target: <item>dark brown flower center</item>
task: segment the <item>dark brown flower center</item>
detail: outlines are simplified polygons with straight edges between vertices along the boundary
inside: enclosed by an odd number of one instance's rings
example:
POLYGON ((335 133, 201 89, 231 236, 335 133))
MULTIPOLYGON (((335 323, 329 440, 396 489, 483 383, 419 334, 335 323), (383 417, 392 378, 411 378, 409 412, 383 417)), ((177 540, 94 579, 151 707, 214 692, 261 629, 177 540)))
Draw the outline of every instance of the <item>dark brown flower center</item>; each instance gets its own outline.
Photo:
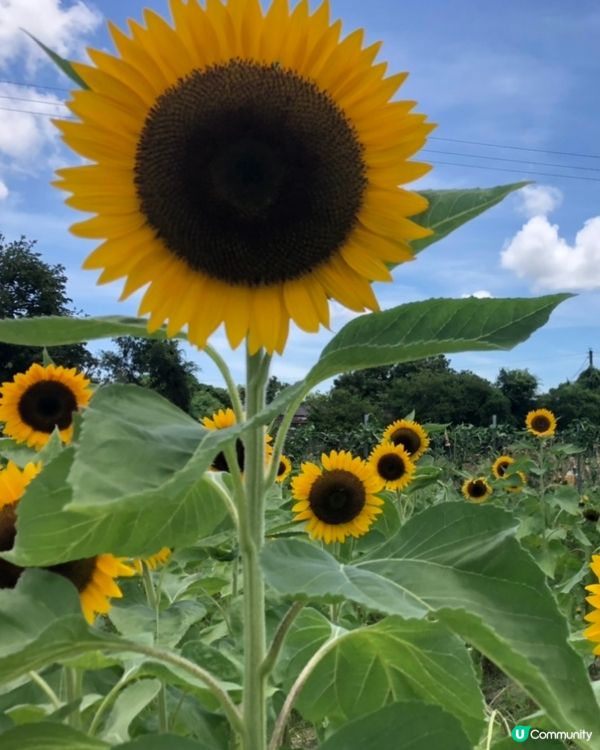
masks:
POLYGON ((406 472, 406 466, 402 457, 395 453, 388 453, 381 456, 377 463, 377 469, 379 476, 388 481, 394 481, 403 477, 406 472))
POLYGON ((287 469, 287 465, 284 461, 280 460, 278 466, 277 477, 281 477, 282 476, 286 473, 287 469))
POLYGON ((541 433, 545 432, 550 429, 551 425, 551 421, 547 416, 543 415, 537 415, 532 419, 531 423, 532 429, 536 432, 541 433))
POLYGON ((504 460, 506 461, 499 462, 497 466, 497 473, 499 477, 503 477, 505 474, 508 468, 512 463, 512 461, 504 460))
POLYGON ((70 580, 75 586, 79 592, 82 592, 90 582, 96 566, 96 557, 93 557, 84 559, 67 562, 47 567, 45 569, 58 574, 70 580))
POLYGON ((401 445, 411 455, 419 451, 422 445, 421 438, 417 432, 407 427, 401 427, 393 432, 391 436, 391 442, 395 445, 401 445))
MULTIPOLYGON (((214 459, 212 465, 212 469, 216 471, 229 471, 229 467, 224 452, 219 452, 214 459)), ((237 461, 240 471, 244 471, 244 443, 239 439, 237 439, 235 444, 237 461)))
POLYGON ((239 59, 193 72, 162 93, 148 115, 138 143, 135 164, 135 182, 143 214, 167 247, 191 268, 228 283, 248 285, 272 284, 300 277, 327 260, 343 245, 356 223, 366 183, 362 149, 353 127, 331 98, 310 81, 276 64, 264 65, 239 59))
POLYGON ((334 470, 326 472, 313 483, 309 495, 310 508, 317 518, 325 523, 333 525, 346 523, 358 517, 363 509, 366 501, 366 495, 364 486, 360 479, 350 472, 345 470, 334 470))
POLYGON ((472 480, 467 487, 467 492, 471 498, 475 499, 479 499, 487 494, 487 487, 486 483, 482 480, 472 480))
POLYGON ((52 433, 56 426, 61 430, 65 429, 71 425, 73 412, 77 410, 77 401, 72 391, 62 383, 50 380, 46 380, 35 383, 22 394, 18 404, 18 409, 21 420, 27 425, 40 432, 52 433))

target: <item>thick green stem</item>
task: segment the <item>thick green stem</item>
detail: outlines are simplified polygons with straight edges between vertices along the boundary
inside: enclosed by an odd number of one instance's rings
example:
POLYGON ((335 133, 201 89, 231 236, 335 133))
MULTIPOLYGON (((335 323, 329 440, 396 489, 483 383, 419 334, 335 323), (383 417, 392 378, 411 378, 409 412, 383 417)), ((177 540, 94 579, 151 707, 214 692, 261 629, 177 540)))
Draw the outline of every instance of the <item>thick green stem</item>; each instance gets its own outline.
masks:
POLYGON ((545 484, 545 474, 546 470, 544 452, 544 446, 543 439, 539 438, 539 468, 540 472, 539 477, 539 493, 542 522, 542 548, 545 560, 547 558, 548 548, 548 542, 547 531, 548 527, 547 510, 547 504, 545 498, 546 487, 545 484))
POLYGON ((207 355, 211 358, 219 370, 226 384, 230 398, 232 403, 232 407, 238 423, 243 420, 243 409, 237 386, 225 361, 213 347, 207 344, 204 350, 207 355))
MULTIPOLYGON (((243 750, 266 750, 267 739, 266 718, 266 676, 263 671, 266 649, 264 584, 260 562, 260 554, 264 539, 264 498, 265 492, 264 469, 265 462, 264 439, 264 427, 258 426, 246 433, 244 470, 245 490, 245 501, 240 508, 240 546, 244 586, 243 606, 244 620, 243 737, 243 750)), ((246 416, 248 421, 263 409, 269 361, 267 356, 260 352, 254 355, 247 355, 246 416)))
MULTIPOLYGON (((154 586, 150 569, 146 563, 142 560, 143 578, 144 586, 149 606, 154 610, 155 622, 155 642, 158 643, 160 628, 160 612, 159 607, 160 601, 154 586)), ((161 732, 168 732, 168 715, 166 691, 165 681, 161 681, 161 685, 158 697, 158 711, 159 725, 161 732)))

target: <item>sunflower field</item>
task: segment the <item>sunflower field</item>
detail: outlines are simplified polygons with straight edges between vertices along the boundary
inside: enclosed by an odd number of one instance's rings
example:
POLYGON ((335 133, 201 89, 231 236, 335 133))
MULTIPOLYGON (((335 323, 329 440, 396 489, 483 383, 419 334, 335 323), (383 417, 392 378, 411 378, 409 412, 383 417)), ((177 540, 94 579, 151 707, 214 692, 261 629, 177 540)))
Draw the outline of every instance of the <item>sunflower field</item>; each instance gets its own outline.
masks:
POLYGON ((457 352, 511 349, 544 325, 565 294, 523 299, 428 299, 380 311, 371 282, 392 280, 390 271, 501 201, 524 183, 481 189, 410 191, 404 186, 428 172, 429 165, 413 160, 434 126, 397 95, 406 74, 390 74, 360 30, 343 37, 327 6, 275 0, 264 10, 257 0, 171 0, 168 21, 149 10, 126 31, 110 26, 115 52, 89 50, 90 64, 69 62, 46 50, 72 81, 71 117, 55 123, 75 156, 56 181, 70 207, 94 215, 71 226, 76 236, 98 241, 83 267, 99 272, 99 284, 123 280, 121 299, 143 289, 138 319, 118 316, 0 319, 0 342, 44 348, 119 336, 186 339, 214 360, 232 404, 197 421, 154 392, 134 385, 95 385, 81 371, 54 364, 48 356, 0 386, 0 747, 4 750, 293 750, 507 750, 535 727, 551 748, 599 748, 600 716, 594 657, 600 649, 600 488, 563 481, 562 466, 581 449, 562 439, 554 413, 535 409, 501 454, 477 456, 461 467, 429 450, 439 426, 421 425, 416 414, 401 414, 359 451, 345 446, 313 456, 290 454, 286 441, 296 412, 312 389, 337 374, 457 352), (333 335, 304 379, 284 389, 267 405, 265 395, 272 358, 284 354, 291 324, 310 333, 330 324, 330 299, 361 314, 333 335), (209 339, 223 325, 229 346, 246 350, 246 382, 237 385, 228 366, 228 351, 217 351, 209 339))

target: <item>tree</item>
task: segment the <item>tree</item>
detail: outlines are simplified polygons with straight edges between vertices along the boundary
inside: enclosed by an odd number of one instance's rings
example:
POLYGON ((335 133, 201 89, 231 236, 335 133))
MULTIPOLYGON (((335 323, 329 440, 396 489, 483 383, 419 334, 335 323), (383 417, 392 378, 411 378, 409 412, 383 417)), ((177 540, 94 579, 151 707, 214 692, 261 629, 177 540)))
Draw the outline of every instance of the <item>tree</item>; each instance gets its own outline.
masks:
POLYGON ((116 347, 115 351, 101 351, 99 358, 99 377, 105 382, 132 383, 150 388, 166 398, 186 412, 190 412, 193 392, 197 381, 194 374, 197 368, 193 363, 185 360, 176 340, 139 339, 131 337, 120 337, 112 340, 116 347))
POLYGON ((573 383, 565 382, 554 388, 540 398, 540 405, 551 409, 559 420, 559 428, 566 427, 571 423, 581 420, 586 420, 596 425, 600 424, 600 389, 584 387, 580 382, 573 383))
POLYGON ((527 413, 535 407, 535 395, 539 384, 537 377, 532 374, 526 369, 508 369, 502 368, 499 372, 496 382, 496 385, 508 400, 510 404, 510 410, 515 424, 521 425, 523 422, 527 413))
MULTIPOLYGON (((67 296, 65 268, 61 264, 49 265, 42 260, 40 254, 33 249, 36 243, 23 237, 16 241, 6 242, 4 236, 0 234, 0 318, 15 318, 54 315, 59 316, 69 316, 75 313, 70 307, 72 300, 67 296)), ((0 343, 0 382, 11 380, 16 373, 25 371, 32 363, 43 361, 41 348, 20 346, 0 343)), ((57 364, 88 370, 94 365, 94 359, 84 345, 77 344, 51 348, 48 353, 57 364)))

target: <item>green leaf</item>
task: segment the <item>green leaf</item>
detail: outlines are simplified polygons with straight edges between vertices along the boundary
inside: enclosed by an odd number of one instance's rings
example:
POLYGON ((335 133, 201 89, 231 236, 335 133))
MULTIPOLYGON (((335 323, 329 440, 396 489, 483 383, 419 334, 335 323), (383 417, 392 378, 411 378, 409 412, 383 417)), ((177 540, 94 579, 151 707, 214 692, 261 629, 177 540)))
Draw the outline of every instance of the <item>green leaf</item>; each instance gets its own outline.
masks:
POLYGON ((464 734, 457 720, 437 707, 418 702, 408 702, 394 703, 349 723, 330 737, 320 746, 320 750, 431 750, 435 748, 446 750, 472 750, 472 745, 464 734))
POLYGON ((138 737, 134 740, 125 744, 114 746, 113 750, 215 750, 215 743, 208 744, 202 741, 194 740, 171 734, 165 734, 163 735, 143 735, 138 737))
POLYGON ((547 586, 542 572, 514 538, 515 522, 512 516, 496 507, 477 507, 462 502, 440 504, 413 517, 396 536, 354 565, 342 565, 324 550, 299 540, 275 540, 265 547, 263 564, 267 580, 273 588, 299 599, 327 602, 349 599, 372 610, 408 618, 424 618, 431 614, 497 664, 536 700, 555 724, 565 729, 585 727, 600 736, 600 718, 584 665, 567 642, 568 629, 547 586))
POLYGON ((158 627, 156 623, 155 611, 146 605, 125 603, 124 605, 112 607, 109 616, 119 633, 131 640, 135 640, 140 635, 147 643, 148 635, 158 630, 158 638, 155 645, 167 648, 176 646, 193 624, 201 620, 206 614, 206 607, 199 602, 186 600, 176 602, 165 609, 159 611, 158 627))
POLYGON ((63 58, 51 49, 45 45, 38 39, 27 31, 24 32, 46 53, 62 72, 66 75, 78 86, 83 89, 87 89, 89 88, 83 80, 76 72, 70 62, 63 58))
POLYGON ((463 729, 474 745, 484 729, 484 704, 475 674, 471 657, 460 639, 439 623, 418 621, 405 621, 397 617, 389 617, 372 626, 344 633, 336 641, 334 646, 319 663, 300 694, 296 707, 307 720, 316 724, 326 720, 338 726, 352 719, 372 712, 390 703, 405 700, 421 700, 438 705, 459 720, 463 729))
POLYGON ((431 244, 439 241, 459 227, 500 202, 512 192, 520 189, 530 182, 525 181, 516 183, 486 188, 439 190, 431 190, 421 191, 421 194, 429 200, 429 206, 427 210, 411 219, 420 225, 434 230, 434 235, 412 242, 412 248, 418 253, 431 244))
POLYGON ((8 461, 12 461, 22 469, 28 462, 34 462, 38 459, 38 455, 35 450, 29 448, 23 444, 19 444, 9 438, 0 438, 0 455, 8 461))
POLYGON ((227 517, 227 512, 220 497, 207 477, 202 477, 179 488, 174 481, 164 487, 145 493, 146 508, 128 508, 126 501, 117 508, 110 504, 95 515, 88 515, 68 507, 72 500, 72 491, 67 481, 73 461, 74 449, 69 447, 43 470, 30 484, 19 505, 19 515, 14 549, 0 556, 16 564, 26 566, 43 566, 104 553, 109 548, 113 553, 136 557, 153 554, 163 547, 190 544, 212 533, 227 517))
POLYGON ((53 722, 42 722, 15 727, 0 735, 0 746, 5 750, 109 750, 109 745, 99 739, 90 737, 66 725, 53 722))
POLYGON ((434 299, 406 304, 381 312, 360 316, 347 323, 324 348, 318 361, 307 375, 307 380, 312 386, 341 372, 411 361, 443 353, 509 349, 525 340, 538 328, 545 324, 554 308, 572 295, 559 294, 536 298, 512 299, 434 299))
POLYGON ((102 738, 111 744, 124 742, 130 739, 129 728, 132 722, 141 711, 155 698, 161 687, 160 681, 156 679, 142 679, 127 686, 120 692, 111 710, 102 733, 102 738))
POLYGON ((150 335, 147 330, 147 320, 142 318, 115 316, 106 316, 83 318, 52 316, 11 319, 0 319, 0 342, 31 346, 48 347, 77 343, 93 340, 126 336, 160 339, 166 338, 165 330, 161 329, 150 335))

